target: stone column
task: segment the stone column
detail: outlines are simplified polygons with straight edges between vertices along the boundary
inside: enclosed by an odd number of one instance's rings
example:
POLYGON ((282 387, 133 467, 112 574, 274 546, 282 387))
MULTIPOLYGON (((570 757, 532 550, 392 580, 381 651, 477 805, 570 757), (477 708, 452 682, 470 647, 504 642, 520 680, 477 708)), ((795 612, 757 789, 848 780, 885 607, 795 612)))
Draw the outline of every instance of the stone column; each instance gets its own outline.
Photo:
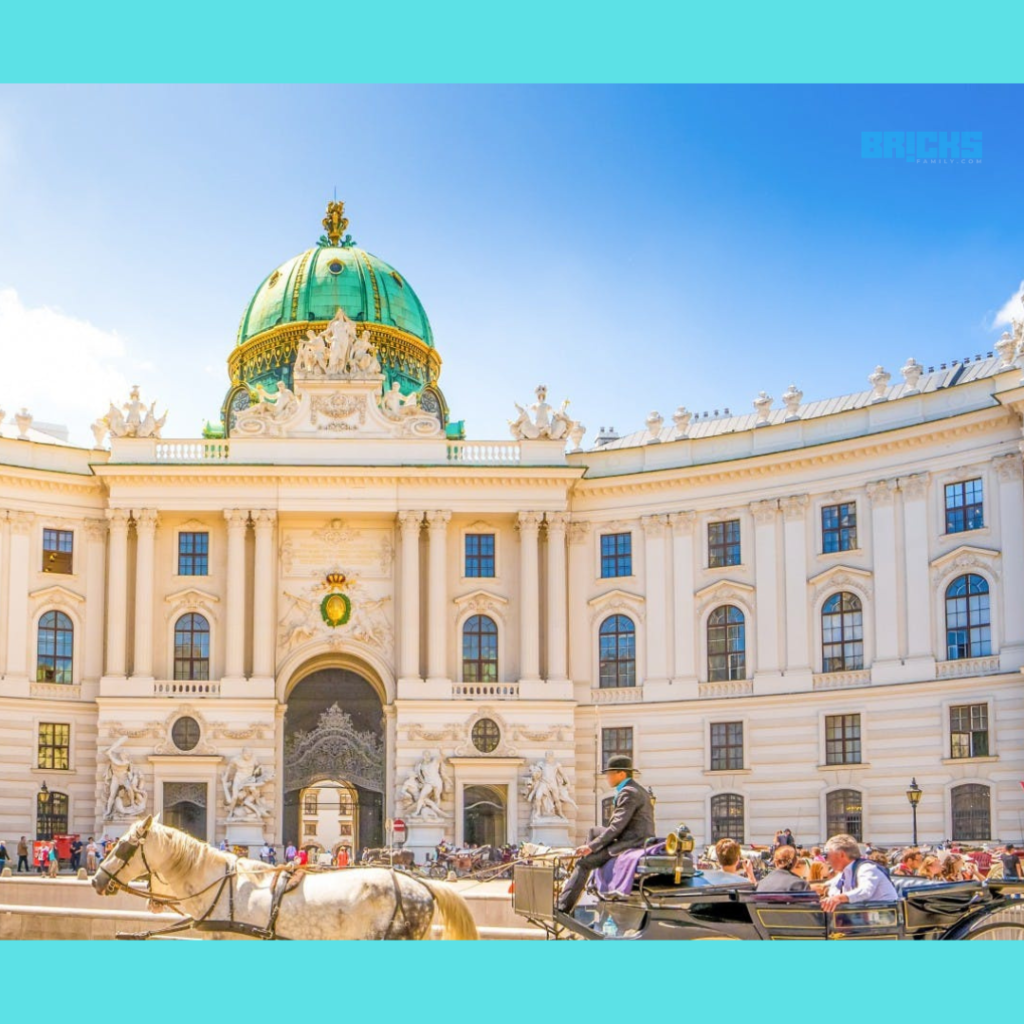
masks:
POLYGON ((778 500, 755 501, 750 506, 755 522, 755 559, 757 662, 755 677, 778 675, 780 670, 779 643, 779 598, 776 537, 778 505, 778 500))
POLYGON ((899 669, 899 617, 897 547, 895 523, 895 496, 898 484, 894 478, 867 484, 867 493, 871 503, 872 558, 873 574, 875 651, 872 668, 873 678, 880 682, 899 669))
POLYGON ((109 525, 103 520, 86 520, 85 533, 87 541, 86 560, 86 587, 83 680, 96 681, 103 675, 103 631, 105 596, 105 543, 109 525))
POLYGON ((445 510, 427 512, 429 536, 428 563, 429 576, 428 583, 429 600, 428 607, 428 680, 441 681, 447 679, 447 615, 448 611, 447 590, 447 530, 452 512, 445 510))
MULTIPOLYGON (((9 560, 10 537, 10 525, 7 511, 0 508, 0 581, 4 580, 3 571, 9 560)), ((6 616, 0 614, 0 670, 6 670, 8 643, 8 622, 6 616)), ((0 680, 2 680, 2 671, 0 671, 0 680)))
POLYGON ((106 510, 110 536, 108 582, 107 621, 107 659, 106 676, 124 677, 126 673, 127 582, 128 540, 129 510, 116 508, 106 510))
POLYGON ((583 612, 589 583, 595 572, 592 557, 592 548, 590 542, 590 523, 583 521, 571 521, 568 528, 569 587, 568 591, 569 599, 577 608, 576 614, 569 615, 569 672, 574 682, 586 682, 586 689, 589 690, 593 674, 590 669, 594 655, 591 648, 588 618, 583 612))
POLYGON ((424 513, 417 511, 401 511, 398 516, 401 533, 401 560, 400 605, 401 626, 399 675, 404 679, 420 678, 420 613, 419 609, 420 585, 419 577, 420 533, 424 513))
POLYGON ((254 565, 253 642, 252 676, 261 679, 272 679, 275 674, 276 619, 276 583, 275 578, 277 513, 272 510, 260 510, 253 513, 255 538, 254 565))
POLYGON ((8 515, 10 534, 8 594, 8 642, 6 676, 18 679, 27 679, 28 669, 28 598, 30 574, 31 534, 35 517, 32 512, 12 511, 8 515))
POLYGON ((248 518, 248 511, 238 509, 226 509, 224 515, 227 525, 227 567, 225 625, 225 650, 224 677, 237 680, 244 677, 244 651, 246 598, 245 587, 245 541, 248 518))
POLYGON ((646 662, 645 683, 664 684, 668 678, 667 651, 668 635, 667 620, 666 554, 665 531, 668 516, 664 515, 641 516, 644 538, 644 551, 646 598, 645 634, 646 662))
POLYGON ((1003 634, 1000 649, 1002 671, 1014 671, 1024 665, 1024 576, 1024 487, 1022 483, 1022 467, 1020 453, 998 457, 993 462, 998 482, 1002 560, 1004 587, 1001 604, 1003 609, 1003 634))
POLYGON ((137 541, 136 554, 135 620, 134 642, 133 678, 153 679, 153 622, 155 533, 158 522, 158 512, 152 509, 142 509, 135 515, 137 541))
POLYGON ((673 575, 673 621, 674 683, 696 686, 696 640, 694 586, 694 530, 696 515, 692 510, 673 514, 669 516, 673 536, 672 549, 673 575))
POLYGON ((808 495, 800 495, 780 499, 784 518, 785 616, 786 624, 786 671, 791 687, 797 686, 801 675, 809 688, 811 684, 810 644, 808 630, 807 545, 806 534, 808 495))
POLYGON ((934 652, 931 627, 932 605, 929 558, 929 531, 927 501, 929 473, 921 473, 899 478, 899 486, 903 499, 905 573, 904 578, 904 604, 907 628, 907 664, 912 667, 914 678, 934 678, 934 652))
POLYGON ((547 584, 548 588, 547 661, 547 676, 550 681, 564 681, 567 677, 567 577, 565 536, 567 515, 560 512, 548 512, 545 517, 547 528, 547 584))
POLYGON ((518 525, 520 539, 520 681, 535 681, 539 679, 539 588, 538 537, 540 513, 527 511, 518 513, 518 525))

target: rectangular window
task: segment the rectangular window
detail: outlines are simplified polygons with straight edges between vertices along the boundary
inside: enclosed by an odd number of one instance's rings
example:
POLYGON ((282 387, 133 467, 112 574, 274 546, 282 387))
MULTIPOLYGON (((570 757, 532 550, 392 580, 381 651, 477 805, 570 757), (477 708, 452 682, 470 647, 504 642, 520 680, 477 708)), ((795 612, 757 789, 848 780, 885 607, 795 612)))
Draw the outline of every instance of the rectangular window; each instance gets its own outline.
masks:
POLYGON ((208 532, 181 532, 178 536, 178 576, 208 576, 209 536, 208 532))
POLYGON ((847 714, 826 716, 826 765, 858 764, 862 762, 861 747, 861 726, 859 714, 847 714))
POLYGON ((708 523, 708 563, 710 568, 741 565, 740 528, 740 520, 731 520, 723 522, 708 523))
POLYGON ((824 554, 858 549, 856 502, 846 503, 822 507, 822 533, 824 554))
POLYGON ((37 767, 41 769, 60 770, 68 770, 70 766, 70 725, 61 723, 40 723, 38 734, 38 750, 37 767))
POLYGON ((950 534, 979 529, 984 526, 983 494, 982 480, 979 478, 945 485, 946 534, 950 534))
POLYGON ((611 757, 621 755, 633 758, 633 727, 611 727, 601 729, 602 755, 602 768, 606 765, 611 757))
POLYGON ((632 575, 631 551, 631 532, 602 535, 600 539, 601 549, 601 578, 608 578, 632 575))
POLYGON ((315 836, 317 833, 317 821, 304 821, 304 836, 315 836))
POLYGON ((495 534, 466 534, 465 539, 465 577, 470 578, 493 578, 495 574, 495 534))
POLYGON ((725 722, 723 723, 712 723, 710 727, 710 767, 712 771, 743 770, 743 722, 725 722))
POLYGON ((47 573, 72 574, 73 556, 73 531, 52 529, 43 529, 43 546, 42 571, 47 573))
POLYGON ((988 711, 987 704, 973 704, 950 707, 951 758, 957 759, 989 756, 988 727, 988 711))
POLYGON ((318 812, 318 795, 315 791, 310 793, 305 793, 303 804, 303 813, 307 815, 316 815, 318 812))

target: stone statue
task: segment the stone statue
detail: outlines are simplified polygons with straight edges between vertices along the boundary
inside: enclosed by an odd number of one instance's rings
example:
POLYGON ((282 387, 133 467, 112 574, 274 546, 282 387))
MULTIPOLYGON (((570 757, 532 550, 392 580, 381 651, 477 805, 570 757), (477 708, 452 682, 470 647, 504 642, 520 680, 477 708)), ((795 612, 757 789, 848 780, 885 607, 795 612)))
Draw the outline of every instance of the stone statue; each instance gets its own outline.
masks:
POLYGON ((122 749, 128 737, 121 735, 104 753, 107 763, 104 778, 107 788, 107 794, 104 817, 108 821, 115 816, 123 818, 131 818, 139 816, 145 809, 147 801, 147 794, 141 772, 135 769, 128 753, 122 749))
POLYGON ((280 424, 292 418, 299 409, 299 399, 283 382, 279 382, 276 392, 272 393, 267 391, 262 384, 257 384, 252 393, 255 400, 249 407, 236 413, 235 428, 239 433, 252 434, 277 434, 280 424))
POLYGON ((351 349, 356 339, 356 325, 344 312, 340 307, 323 333, 328 348, 326 371, 328 377, 339 377, 346 375, 351 349))
POLYGON ((129 402, 123 404, 120 408, 111 401, 106 416, 95 422, 92 427, 98 446, 102 443, 103 434, 108 430, 112 437, 159 438, 168 414, 166 410, 161 418, 155 415, 156 401, 147 408, 141 400, 139 385, 134 385, 131 390, 129 402), (105 425, 106 431, 100 431, 101 425, 105 425))
POLYGON ((103 448, 103 443, 109 431, 107 420, 104 418, 99 418, 91 424, 91 429, 94 435, 95 443, 95 448, 99 449, 103 448))
POLYGON ((533 805, 532 820, 551 817, 567 820, 566 807, 578 808, 569 791, 569 781, 560 763, 555 760, 553 751, 547 751, 543 760, 537 762, 530 767, 530 777, 527 787, 527 799, 533 805))
POLYGON ((382 371, 376 355, 376 351, 370 339, 370 332, 365 329, 358 334, 352 347, 350 356, 351 372, 353 376, 367 377, 379 375, 382 371))
POLYGON ((401 796, 405 803, 411 808, 408 813, 410 817, 439 818, 444 815, 440 805, 444 789, 444 781, 441 769, 440 752, 425 750, 420 761, 413 767, 401 788, 401 796))
POLYGON ((416 392, 403 397, 398 381, 391 384, 391 389, 383 394, 380 407, 386 417, 393 420, 400 420, 407 417, 421 414, 416 392))
POLYGON ((545 439, 560 440, 566 438, 576 424, 567 414, 568 400, 563 401, 561 408, 555 411, 546 401, 547 389, 543 384, 536 388, 537 401, 531 405, 529 410, 525 409, 517 403, 514 403, 519 413, 517 419, 508 421, 512 436, 517 440, 528 440, 545 439))
POLYGON ((222 778, 222 782, 229 821, 261 819, 270 812, 262 797, 262 789, 273 777, 273 770, 260 765, 249 747, 245 747, 239 755, 232 759, 222 778))
POLYGON ((312 376, 326 370, 326 346, 323 336, 308 328, 306 338, 300 341, 298 345, 296 361, 294 369, 297 376, 312 376))

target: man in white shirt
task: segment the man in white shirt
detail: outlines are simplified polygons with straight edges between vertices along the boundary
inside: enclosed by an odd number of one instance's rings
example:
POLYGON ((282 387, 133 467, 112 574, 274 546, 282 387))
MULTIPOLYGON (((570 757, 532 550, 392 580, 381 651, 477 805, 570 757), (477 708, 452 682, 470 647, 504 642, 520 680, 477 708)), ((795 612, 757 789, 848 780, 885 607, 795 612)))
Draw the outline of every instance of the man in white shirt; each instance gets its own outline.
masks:
POLYGON ((830 913, 841 905, 871 902, 896 901, 898 897, 895 889, 886 872, 874 861, 861 858, 859 844, 852 836, 843 834, 831 837, 825 845, 825 855, 829 864, 837 873, 830 883, 828 895, 821 899, 822 909, 830 913))

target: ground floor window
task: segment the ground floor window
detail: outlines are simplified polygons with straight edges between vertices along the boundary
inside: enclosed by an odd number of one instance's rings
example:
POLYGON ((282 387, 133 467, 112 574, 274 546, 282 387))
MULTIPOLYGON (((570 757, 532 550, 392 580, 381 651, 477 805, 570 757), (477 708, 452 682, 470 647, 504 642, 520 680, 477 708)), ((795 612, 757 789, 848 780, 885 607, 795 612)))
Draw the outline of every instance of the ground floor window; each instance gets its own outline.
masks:
POLYGON ((992 839, 990 790, 988 786, 979 784, 965 784, 953 788, 951 792, 952 827, 952 839, 958 841, 980 841, 992 839))
POLYGON ((507 843, 507 825, 506 818, 507 796, 507 785, 467 785, 463 791, 464 820, 463 825, 463 845, 491 846, 500 847, 507 843))
POLYGON ((719 794, 711 798, 711 841, 715 842, 723 838, 730 838, 741 844, 745 841, 744 828, 744 798, 738 794, 719 794))
POLYGON ((845 834, 853 836, 858 842, 863 841, 863 818, 862 797, 860 792, 852 789, 841 789, 829 793, 826 798, 827 822, 826 836, 845 834))
POLYGON ((51 840, 54 836, 68 834, 68 813, 69 803, 67 794, 51 791, 45 794, 41 793, 37 795, 37 832, 36 839, 41 840, 51 840))

